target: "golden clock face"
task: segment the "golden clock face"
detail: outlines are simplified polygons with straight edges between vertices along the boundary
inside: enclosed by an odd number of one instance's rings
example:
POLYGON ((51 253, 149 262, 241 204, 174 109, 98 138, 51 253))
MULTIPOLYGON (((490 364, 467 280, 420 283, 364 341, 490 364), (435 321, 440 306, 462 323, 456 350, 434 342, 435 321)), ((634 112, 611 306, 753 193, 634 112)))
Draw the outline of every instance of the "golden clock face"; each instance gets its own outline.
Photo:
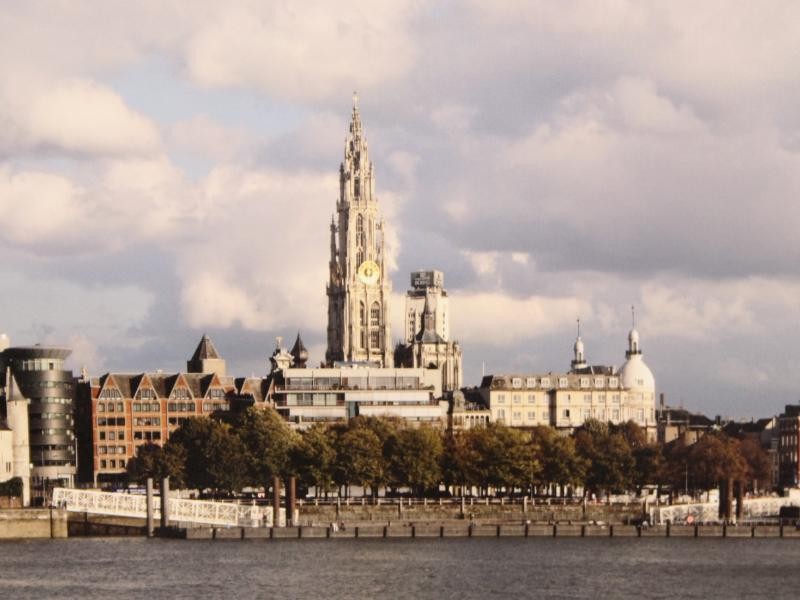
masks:
POLYGON ((360 281, 365 284, 376 284, 380 277, 380 268, 374 261, 368 260, 365 261, 358 267, 357 274, 360 281))

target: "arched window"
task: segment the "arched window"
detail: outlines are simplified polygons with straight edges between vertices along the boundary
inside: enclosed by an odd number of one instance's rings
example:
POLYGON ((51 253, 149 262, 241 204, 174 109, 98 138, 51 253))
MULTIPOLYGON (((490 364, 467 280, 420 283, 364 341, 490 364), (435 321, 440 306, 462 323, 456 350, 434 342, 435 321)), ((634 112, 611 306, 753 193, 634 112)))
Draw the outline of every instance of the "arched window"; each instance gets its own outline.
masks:
POLYGON ((371 307, 370 314, 370 326, 376 327, 380 325, 381 311, 380 306, 378 302, 374 302, 371 307))
POLYGON ((365 239, 364 234, 364 229, 363 216, 359 214, 356 221, 356 245, 363 248, 365 239))

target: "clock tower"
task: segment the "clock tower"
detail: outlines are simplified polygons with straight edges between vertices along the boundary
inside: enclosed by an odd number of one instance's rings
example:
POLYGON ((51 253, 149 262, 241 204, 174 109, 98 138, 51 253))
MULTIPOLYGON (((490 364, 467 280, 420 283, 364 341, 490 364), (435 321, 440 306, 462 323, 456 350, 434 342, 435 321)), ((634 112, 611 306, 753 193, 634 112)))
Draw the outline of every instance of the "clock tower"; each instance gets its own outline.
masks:
POLYGON ((389 297, 391 292, 391 283, 385 268, 384 225, 378 206, 374 183, 374 168, 369 159, 367 142, 363 134, 357 98, 354 93, 350 127, 345 141, 344 158, 339 170, 339 194, 336 206, 336 214, 330 225, 330 246, 329 281, 327 285, 328 317, 326 362, 330 365, 337 361, 370 361, 384 367, 393 366, 390 331, 389 297))

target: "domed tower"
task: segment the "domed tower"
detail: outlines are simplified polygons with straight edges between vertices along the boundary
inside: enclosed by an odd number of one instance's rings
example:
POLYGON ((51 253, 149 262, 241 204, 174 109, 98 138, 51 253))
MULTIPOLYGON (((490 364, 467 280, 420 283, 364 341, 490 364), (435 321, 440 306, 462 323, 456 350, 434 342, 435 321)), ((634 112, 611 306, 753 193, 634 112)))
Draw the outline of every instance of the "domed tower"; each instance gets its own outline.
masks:
POLYGON ((643 360, 639 334, 635 327, 635 314, 628 336, 628 348, 625 355, 626 360, 618 372, 620 384, 623 389, 625 419, 633 420, 645 429, 648 439, 654 439, 656 422, 655 411, 655 379, 650 369, 643 360))
POLYGON ((573 347, 574 355, 571 365, 572 372, 576 372, 587 367, 587 364, 585 358, 585 351, 584 344, 581 338, 580 331, 580 318, 577 321, 577 337, 573 347))
POLYGON ((304 345, 299 332, 298 332, 296 340, 290 352, 293 358, 293 366, 297 368, 305 368, 309 357, 309 353, 304 345))

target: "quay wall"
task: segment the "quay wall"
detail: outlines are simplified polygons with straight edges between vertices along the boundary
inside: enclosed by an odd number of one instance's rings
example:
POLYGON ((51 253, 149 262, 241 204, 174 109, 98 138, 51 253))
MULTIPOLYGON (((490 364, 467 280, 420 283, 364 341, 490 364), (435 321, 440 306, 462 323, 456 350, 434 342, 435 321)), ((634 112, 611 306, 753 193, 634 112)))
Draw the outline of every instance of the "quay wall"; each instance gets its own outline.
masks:
POLYGON ((64 509, 44 508, 38 509, 30 508, 28 509, 6 509, 0 510, 0 539, 49 538, 64 538, 68 537, 67 513, 64 509))
POLYGON ((496 538, 505 537, 528 538, 596 538, 600 537, 619 538, 793 538, 800 539, 800 530, 793 526, 751 525, 693 525, 643 527, 631 525, 556 524, 551 525, 510 523, 492 525, 484 524, 418 522, 387 525, 370 524, 350 526, 340 529, 331 527, 309 526, 274 528, 247 528, 233 527, 227 528, 199 527, 182 530, 180 537, 190 540, 261 540, 318 539, 461 538, 496 538))
POLYGON ((467 502, 462 515, 460 506, 451 504, 439 505, 434 501, 426 505, 416 504, 411 506, 342 504, 339 508, 335 505, 322 505, 316 506, 312 503, 305 503, 299 507, 300 525, 321 525, 343 521, 347 523, 359 522, 430 521, 453 520, 486 521, 498 522, 523 520, 543 523, 565 521, 592 521, 608 523, 623 523, 642 516, 642 504, 626 505, 607 505, 597 504, 584 506, 575 504, 569 505, 505 505, 477 503, 471 505, 467 502))

